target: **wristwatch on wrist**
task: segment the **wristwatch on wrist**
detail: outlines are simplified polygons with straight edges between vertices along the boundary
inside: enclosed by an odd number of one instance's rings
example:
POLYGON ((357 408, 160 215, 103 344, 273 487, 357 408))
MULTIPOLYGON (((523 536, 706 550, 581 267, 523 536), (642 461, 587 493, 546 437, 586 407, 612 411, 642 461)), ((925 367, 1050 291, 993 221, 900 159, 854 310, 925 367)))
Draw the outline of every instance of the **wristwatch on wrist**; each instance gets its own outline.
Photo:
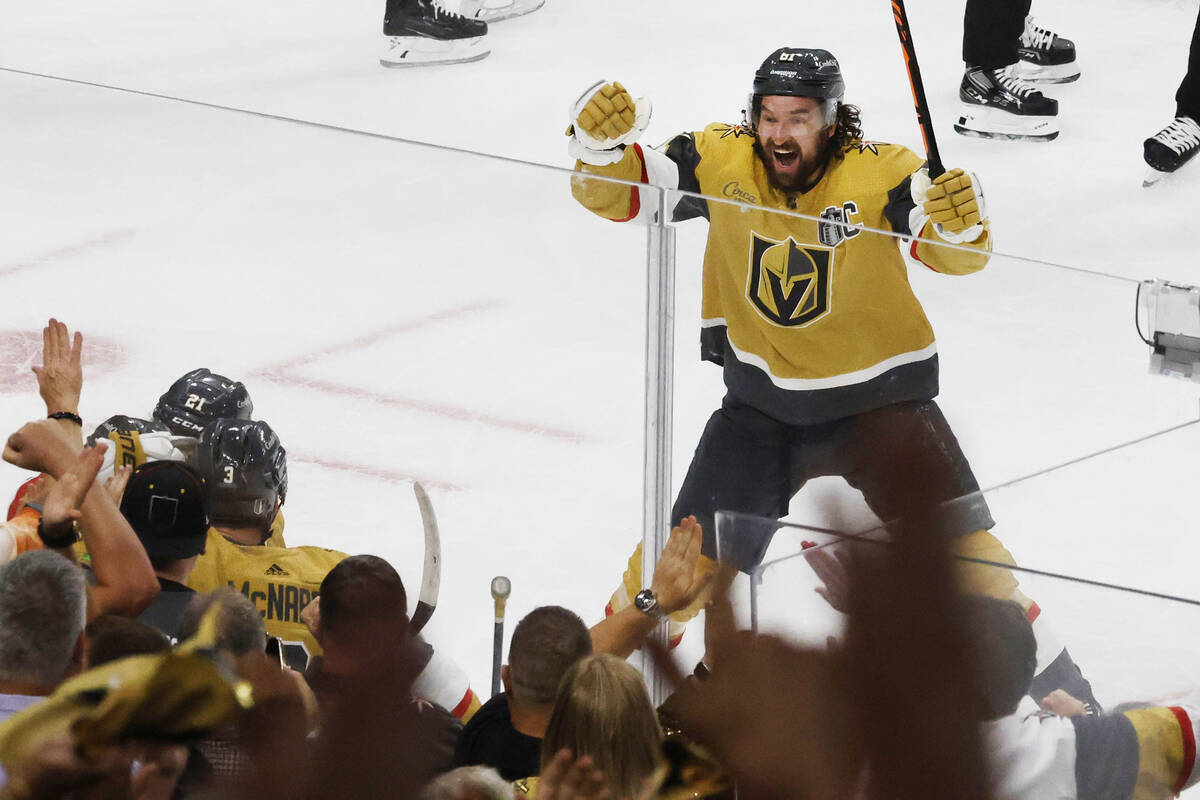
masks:
POLYGON ((657 598, 654 592, 649 589, 644 589, 635 596, 633 603, 634 607, 639 611, 651 617, 656 620, 661 620, 667 616, 661 609, 657 598))

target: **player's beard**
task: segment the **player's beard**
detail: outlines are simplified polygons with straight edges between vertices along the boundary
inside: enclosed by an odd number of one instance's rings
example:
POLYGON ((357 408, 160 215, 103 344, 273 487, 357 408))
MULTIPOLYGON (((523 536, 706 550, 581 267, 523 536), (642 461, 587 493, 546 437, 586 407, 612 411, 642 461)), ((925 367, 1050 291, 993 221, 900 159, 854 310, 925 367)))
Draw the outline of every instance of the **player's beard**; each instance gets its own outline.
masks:
POLYGON ((755 151, 763 164, 770 184, 775 188, 786 193, 807 191, 822 177, 828 157, 829 149, 829 140, 822 135, 817 151, 805 150, 797 140, 793 139, 783 143, 775 142, 766 144, 758 137, 755 142, 755 151), (790 158, 779 154, 779 150, 788 151, 792 154, 790 158))

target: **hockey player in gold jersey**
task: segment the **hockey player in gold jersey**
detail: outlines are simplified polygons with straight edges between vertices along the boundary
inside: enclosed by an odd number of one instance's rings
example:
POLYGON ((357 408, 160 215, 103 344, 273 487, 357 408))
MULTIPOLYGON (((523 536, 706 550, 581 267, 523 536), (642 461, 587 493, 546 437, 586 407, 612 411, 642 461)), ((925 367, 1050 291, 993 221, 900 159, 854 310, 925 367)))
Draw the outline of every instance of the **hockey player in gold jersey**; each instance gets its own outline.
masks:
MULTIPOLYGON (((278 638, 290 663, 302 670, 309 657, 320 653, 320 645, 300 613, 318 598, 321 585, 329 571, 348 556, 344 552, 313 546, 278 547, 270 542, 272 520, 276 519, 287 493, 286 453, 273 429, 264 421, 221 419, 205 427, 196 446, 196 468, 207 481, 212 501, 212 526, 208 532, 205 552, 197 561, 188 585, 201 593, 226 585, 246 594, 263 616, 267 634, 278 638)), ((413 688, 414 694, 440 705, 464 722, 481 706, 464 671, 443 653, 424 643, 418 643, 428 659, 413 688)))
MULTIPOLYGON (((958 168, 931 179, 921 158, 903 146, 868 141, 861 133, 859 109, 843 102, 844 82, 837 59, 826 50, 787 47, 773 52, 757 71, 742 125, 717 124, 675 137, 658 149, 644 148, 635 141, 649 123, 650 103, 633 97, 618 83, 597 82, 572 107, 569 151, 577 160, 571 189, 578 202, 599 216, 616 221, 652 221, 659 210, 644 200, 640 183, 680 190, 663 211, 674 222, 702 216, 710 221, 703 267, 701 355, 723 367, 727 395, 705 428, 673 508, 672 520, 695 514, 705 533, 704 555, 716 555, 714 515, 718 508, 776 518, 787 515, 790 500, 810 478, 836 474, 861 491, 870 508, 884 521, 895 519, 904 505, 887 476, 887 461, 912 442, 935 457, 922 485, 928 502, 939 504, 958 553, 1011 564, 1011 556, 989 532, 994 523, 974 476, 934 398, 938 392, 938 355, 932 329, 909 283, 906 269, 911 262, 951 276, 969 274, 985 267, 993 244, 979 181, 958 168), (896 237, 864 232, 863 228, 894 231, 896 237), (588 174, 630 182, 593 180, 588 174)), ((1091 702, 1090 689, 1065 651, 1053 645, 1045 652, 1045 680, 1091 702)), ((1021 601, 1034 619, 1038 612, 1007 571, 1003 580, 975 581, 974 590, 1021 601)), ((761 559, 768 541, 737 540, 734 560, 747 567, 761 559)), ((640 575, 626 576, 626 589, 641 583, 640 575)))
POLYGON ((198 560, 188 583, 194 590, 205 592, 228 585, 246 594, 263 616, 268 635, 278 637, 292 654, 302 651, 310 656, 320 650, 299 613, 318 594, 320 585, 329 570, 347 556, 342 552, 313 546, 283 547, 267 544, 272 524, 287 495, 286 453, 273 429, 265 422, 222 418, 208 425, 202 432, 196 450, 196 468, 207 482, 212 500, 212 526, 208 532, 205 552, 198 560))

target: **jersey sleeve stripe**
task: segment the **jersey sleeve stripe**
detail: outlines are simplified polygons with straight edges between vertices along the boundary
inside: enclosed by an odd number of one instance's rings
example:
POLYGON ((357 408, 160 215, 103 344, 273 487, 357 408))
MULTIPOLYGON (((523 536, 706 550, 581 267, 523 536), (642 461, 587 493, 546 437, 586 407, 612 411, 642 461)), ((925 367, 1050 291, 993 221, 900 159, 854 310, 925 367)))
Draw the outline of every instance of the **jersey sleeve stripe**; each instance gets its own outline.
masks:
MULTIPOLYGON (((629 212, 628 216, 614 221, 623 222, 632 220, 638 216, 641 210, 641 206, 640 191, 639 187, 631 187, 631 192, 629 212)), ((641 166, 640 183, 648 183, 648 178, 646 164, 646 157, 640 145, 635 143, 633 147, 639 159, 641 166)))
POLYGON ((1183 759, 1178 778, 1172 790, 1174 794, 1180 794, 1188 785, 1195 765, 1196 751, 1196 743, 1194 727, 1186 711, 1180 707, 1174 706, 1169 709, 1178 722, 1182 737, 1183 751, 1183 759))

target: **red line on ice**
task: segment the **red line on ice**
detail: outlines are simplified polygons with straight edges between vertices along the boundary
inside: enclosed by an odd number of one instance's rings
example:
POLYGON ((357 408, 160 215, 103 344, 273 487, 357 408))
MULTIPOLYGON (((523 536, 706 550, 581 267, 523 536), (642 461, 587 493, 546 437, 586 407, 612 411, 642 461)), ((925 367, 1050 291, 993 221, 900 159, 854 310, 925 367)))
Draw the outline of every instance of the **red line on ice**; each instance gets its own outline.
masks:
POLYGON ((134 234, 134 229, 115 229, 75 243, 62 246, 25 260, 0 265, 0 277, 10 275, 31 268, 59 260, 68 259, 128 238, 134 234))
POLYGON ((391 337, 404 334, 434 323, 459 320, 464 314, 490 310, 502 306, 497 300, 480 300, 463 305, 428 313, 307 354, 297 356, 264 368, 260 373, 263 378, 279 384, 307 389, 346 398, 365 400, 393 407, 424 412, 451 419, 478 423, 485 426, 573 442, 586 441, 591 437, 581 432, 492 415, 465 408, 393 394, 375 392, 345 384, 296 375, 294 371, 321 359, 365 348, 391 337))
POLYGON ((325 468, 368 476, 395 483, 406 483, 419 482, 427 488, 451 491, 457 491, 465 488, 453 483, 434 478, 421 477, 409 471, 344 462, 323 457, 308 457, 289 452, 289 459, 299 463, 311 464, 325 468))
POLYGON ((485 426, 573 442, 584 441, 590 438, 584 433, 495 416, 469 409, 392 394, 386 394, 320 380, 300 377, 293 378, 272 374, 263 377, 277 383, 331 394, 336 396, 369 401, 393 407, 425 412, 452 419, 478 423, 485 426))
POLYGON ((319 359, 364 348, 390 337, 410 332, 429 324, 456 319, 463 314, 491 310, 502 305, 496 300, 482 300, 412 318, 353 339, 289 359, 267 367, 263 370, 269 377, 289 378, 275 374, 286 370, 299 368, 319 359))

